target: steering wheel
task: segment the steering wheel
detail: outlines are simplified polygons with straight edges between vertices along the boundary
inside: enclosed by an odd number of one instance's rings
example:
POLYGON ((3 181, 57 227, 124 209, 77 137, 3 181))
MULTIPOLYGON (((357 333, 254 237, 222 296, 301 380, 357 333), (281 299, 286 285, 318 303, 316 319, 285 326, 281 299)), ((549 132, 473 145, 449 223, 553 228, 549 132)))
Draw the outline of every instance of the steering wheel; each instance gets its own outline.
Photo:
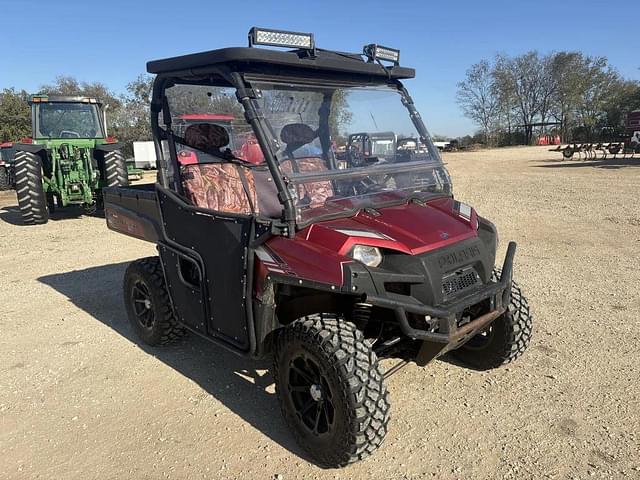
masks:
POLYGON ((367 176, 361 179, 356 181, 352 185, 353 190, 356 195, 366 195, 372 193, 376 193, 384 190, 384 187, 367 176))
POLYGON ((69 130, 62 130, 60 133, 61 138, 80 138, 80 134, 78 132, 69 130))

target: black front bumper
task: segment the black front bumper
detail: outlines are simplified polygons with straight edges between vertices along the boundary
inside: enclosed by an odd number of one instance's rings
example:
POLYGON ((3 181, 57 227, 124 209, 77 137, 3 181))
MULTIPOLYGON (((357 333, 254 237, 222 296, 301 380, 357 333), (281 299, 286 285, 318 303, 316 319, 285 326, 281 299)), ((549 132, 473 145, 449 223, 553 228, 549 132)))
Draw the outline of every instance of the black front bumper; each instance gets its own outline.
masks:
POLYGON ((393 310, 395 316, 403 334, 412 339, 444 344, 442 350, 449 350, 457 346, 488 325, 507 310, 510 301, 513 266, 513 261, 516 249, 516 242, 510 242, 504 260, 500 279, 496 282, 489 282, 471 294, 440 306, 427 305, 412 297, 387 292, 374 295, 367 294, 363 295, 363 301, 373 306, 393 310), (488 299, 490 306, 489 312, 458 327, 458 315, 466 309, 488 299), (410 325, 408 314, 427 316, 438 320, 439 325, 436 331, 415 328, 410 325))

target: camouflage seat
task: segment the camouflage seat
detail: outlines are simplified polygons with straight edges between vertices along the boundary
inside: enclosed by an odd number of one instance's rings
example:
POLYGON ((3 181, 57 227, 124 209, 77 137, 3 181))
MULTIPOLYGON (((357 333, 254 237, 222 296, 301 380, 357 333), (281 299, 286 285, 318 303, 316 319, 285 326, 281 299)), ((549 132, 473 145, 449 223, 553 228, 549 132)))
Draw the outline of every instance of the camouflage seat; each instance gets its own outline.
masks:
MULTIPOLYGON (((282 129, 280 135, 281 140, 286 144, 285 155, 290 158, 281 163, 282 172, 289 174, 294 173, 305 173, 326 171, 327 167, 323 159, 318 157, 312 157, 294 158, 294 152, 304 146, 312 143, 317 136, 317 132, 307 125, 302 123, 286 124, 282 129)), ((324 205, 326 200, 334 195, 332 184, 328 181, 316 181, 302 184, 298 186, 298 193, 299 199, 308 201, 308 206, 312 208, 324 205)))
POLYGON ((199 159, 206 158, 208 162, 181 166, 181 175, 184 194, 195 206, 227 213, 244 214, 256 214, 257 198, 254 179, 251 169, 225 160, 222 148, 228 145, 229 137, 225 128, 219 125, 203 123, 189 126, 185 132, 185 145, 205 152, 206 156, 199 155, 199 159))
MULTIPOLYGON (((315 181, 301 184, 298 187, 298 195, 300 200, 307 198, 309 202, 309 208, 313 208, 324 205, 325 201, 334 195, 333 187, 330 181, 315 181)), ((281 163, 281 168, 284 173, 291 174, 296 168, 298 173, 304 173, 319 172, 328 170, 324 162, 321 158, 297 158, 299 159, 286 160, 281 163)))

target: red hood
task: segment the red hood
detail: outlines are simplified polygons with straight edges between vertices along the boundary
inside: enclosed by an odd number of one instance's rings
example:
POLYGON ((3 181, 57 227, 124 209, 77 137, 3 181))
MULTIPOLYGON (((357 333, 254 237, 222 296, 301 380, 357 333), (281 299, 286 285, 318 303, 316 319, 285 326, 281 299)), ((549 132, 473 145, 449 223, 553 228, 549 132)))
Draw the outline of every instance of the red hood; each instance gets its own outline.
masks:
POLYGON ((412 203, 376 210, 380 215, 373 215, 362 211, 353 217, 314 224, 300 233, 309 241, 330 249, 345 256, 354 244, 363 244, 396 250, 409 254, 418 254, 437 249, 477 235, 477 216, 475 211, 450 198, 439 198, 423 205, 412 203))

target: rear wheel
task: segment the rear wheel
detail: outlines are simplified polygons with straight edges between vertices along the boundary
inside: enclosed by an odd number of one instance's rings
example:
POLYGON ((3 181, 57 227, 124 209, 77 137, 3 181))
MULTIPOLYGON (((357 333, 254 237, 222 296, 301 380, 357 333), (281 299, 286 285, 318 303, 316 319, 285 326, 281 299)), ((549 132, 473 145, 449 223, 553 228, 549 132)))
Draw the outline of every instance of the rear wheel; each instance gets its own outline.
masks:
POLYGON ((367 457, 381 445, 386 434, 389 420, 389 407, 388 396, 376 355, 365 341, 363 334, 352 323, 339 319, 325 319, 318 315, 300 319, 287 326, 277 338, 274 362, 274 372, 277 393, 285 420, 298 442, 316 462, 325 467, 340 467, 367 457))
MULTIPOLYGON (((451 352, 456 358, 473 368, 484 370, 496 368, 509 363, 521 356, 527 348, 532 337, 533 321, 528 302, 519 285, 514 280, 512 283, 511 300, 507 311, 491 323, 487 329, 472 338, 460 348, 451 352)), ((500 270, 494 270, 492 274, 492 280, 497 281, 500 275, 500 270)))
POLYGON ((16 191, 18 203, 24 223, 28 225, 48 223, 49 213, 47 209, 47 201, 42 178, 42 170, 40 158, 38 155, 28 152, 19 151, 16 155, 15 165, 14 163, 15 173, 16 191))
POLYGON ((129 185, 126 163, 123 154, 118 150, 104 153, 104 159, 105 181, 107 187, 112 187, 125 186, 129 185))
POLYGON ((125 305, 129 320, 134 330, 143 341, 152 346, 169 343, 184 335, 185 331, 175 318, 166 287, 162 268, 158 257, 149 257, 133 261, 126 270, 124 280, 124 293, 125 305))

